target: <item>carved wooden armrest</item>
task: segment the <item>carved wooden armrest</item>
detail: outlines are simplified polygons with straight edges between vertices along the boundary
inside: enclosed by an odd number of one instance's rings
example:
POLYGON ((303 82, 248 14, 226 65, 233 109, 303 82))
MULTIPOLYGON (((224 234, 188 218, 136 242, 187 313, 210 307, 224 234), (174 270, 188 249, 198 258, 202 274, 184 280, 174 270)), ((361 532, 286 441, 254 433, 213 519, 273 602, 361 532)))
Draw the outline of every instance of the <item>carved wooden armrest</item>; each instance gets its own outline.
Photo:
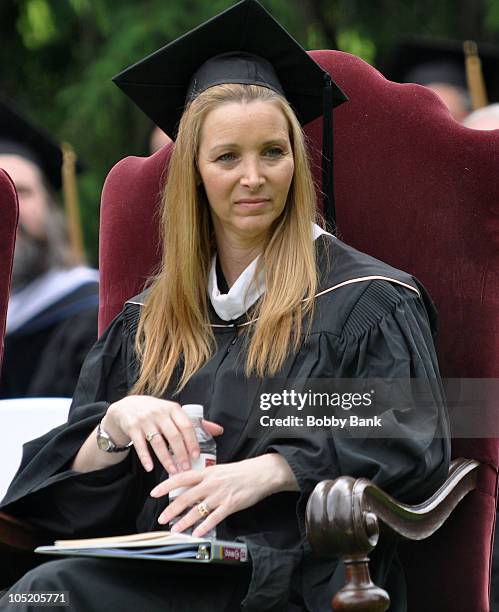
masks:
POLYGON ((47 542, 47 536, 43 531, 36 528, 25 521, 20 520, 0 511, 0 549, 9 547, 19 551, 32 552, 38 546, 47 542))
POLYGON ((48 534, 34 527, 25 521, 20 520, 0 511, 0 591, 8 588, 29 570, 45 560, 32 551, 39 545, 46 544, 51 540, 48 534))
POLYGON ((367 554, 376 546, 379 536, 379 522, 397 537, 412 540, 420 540, 429 537, 441 526, 464 496, 475 488, 479 462, 469 459, 456 459, 451 464, 447 480, 428 500, 416 505, 406 505, 398 502, 367 479, 343 476, 334 480, 324 481, 318 484, 311 495, 307 505, 306 522, 309 541, 316 553, 325 556, 337 555, 344 561, 346 570, 346 585, 333 597, 332 606, 333 611, 352 612, 383 612, 388 609, 390 599, 387 593, 372 582, 369 571, 367 554))

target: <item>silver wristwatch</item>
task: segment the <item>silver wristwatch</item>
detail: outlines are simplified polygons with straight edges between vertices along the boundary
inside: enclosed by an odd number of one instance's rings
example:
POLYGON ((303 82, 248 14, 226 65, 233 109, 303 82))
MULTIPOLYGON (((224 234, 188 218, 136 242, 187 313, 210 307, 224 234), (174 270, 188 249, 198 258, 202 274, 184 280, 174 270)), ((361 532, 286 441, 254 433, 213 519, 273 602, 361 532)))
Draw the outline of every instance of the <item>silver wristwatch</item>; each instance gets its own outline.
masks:
POLYGON ((100 450, 111 453, 122 452, 126 451, 133 445, 133 441, 131 441, 125 445, 117 445, 112 439, 108 433, 102 428, 102 424, 99 423, 97 434, 97 444, 100 450))

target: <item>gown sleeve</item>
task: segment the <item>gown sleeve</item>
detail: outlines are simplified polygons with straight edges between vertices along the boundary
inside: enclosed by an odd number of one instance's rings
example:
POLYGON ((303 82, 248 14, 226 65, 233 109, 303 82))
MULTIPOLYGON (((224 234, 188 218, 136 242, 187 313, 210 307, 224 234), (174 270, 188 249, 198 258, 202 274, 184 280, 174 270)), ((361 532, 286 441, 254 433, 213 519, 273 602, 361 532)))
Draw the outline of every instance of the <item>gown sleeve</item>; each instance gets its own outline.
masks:
POLYGON ((387 437, 373 436, 353 437, 347 432, 336 433, 326 429, 306 430, 302 437, 291 440, 279 440, 267 449, 282 454, 292 468, 301 490, 296 511, 303 536, 305 532, 304 521, 306 504, 310 493, 319 481, 345 475, 368 478, 400 501, 409 502, 419 501, 432 494, 446 478, 450 459, 450 448, 444 397, 440 380, 428 313, 422 299, 408 289, 382 281, 371 281, 346 316, 339 333, 324 328, 308 340, 317 356, 308 378, 355 379, 377 379, 406 381, 417 378, 427 391, 422 402, 414 395, 397 397, 396 393, 385 402, 377 402, 373 411, 382 418, 387 437))
POLYGON ((128 378, 130 370, 133 366, 133 343, 123 315, 119 315, 90 351, 83 365, 67 422, 36 439, 25 444, 20 466, 0 506, 2 510, 46 530, 54 537, 82 537, 134 531, 138 499, 136 492, 141 476, 132 452, 123 461, 107 468, 86 473, 75 472, 69 467, 82 444, 100 420, 110 404, 126 395, 129 383, 128 378))
POLYGON ((347 321, 340 339, 332 344, 338 357, 339 376, 346 378, 372 379, 392 383, 390 393, 380 394, 375 410, 383 422, 383 437, 347 438, 333 439, 340 473, 358 477, 366 477, 402 502, 416 503, 430 496, 447 477, 450 458, 450 435, 443 388, 440 377, 428 312, 422 299, 407 290, 384 282, 371 284, 361 297, 355 312, 347 321))

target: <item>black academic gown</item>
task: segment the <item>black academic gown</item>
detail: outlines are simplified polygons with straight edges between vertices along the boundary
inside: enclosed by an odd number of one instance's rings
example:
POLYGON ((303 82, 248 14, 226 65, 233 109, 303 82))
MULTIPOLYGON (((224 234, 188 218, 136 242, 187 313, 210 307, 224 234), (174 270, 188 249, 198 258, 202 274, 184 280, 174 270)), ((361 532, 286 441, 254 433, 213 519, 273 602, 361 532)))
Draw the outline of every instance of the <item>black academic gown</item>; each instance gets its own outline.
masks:
MULTIPOLYGON (((422 406, 408 406, 402 416, 396 401, 390 406, 377 407, 387 421, 400 428, 400 437, 390 439, 331 437, 329 430, 305 431, 301 437, 285 438, 275 428, 252 438, 249 429, 260 394, 273 388, 270 381, 244 377, 246 336, 211 313, 216 349, 211 359, 192 378, 175 401, 204 404, 206 417, 224 426, 224 434, 217 439, 218 462, 229 462, 277 451, 289 462, 301 491, 274 494, 250 508, 229 516, 218 528, 218 538, 247 541, 253 570, 241 610, 292 610, 329 611, 332 594, 342 585, 343 569, 336 559, 325 560, 314 557, 306 540, 304 519, 307 499, 318 482, 345 474, 368 477, 396 497, 409 502, 422 499, 434 492, 447 476, 450 452, 444 404, 432 336, 434 309, 424 289, 410 276, 373 259, 326 235, 316 240, 320 270, 320 292, 309 332, 298 351, 288 356, 278 377, 285 380, 316 378, 419 378, 426 381, 431 393, 422 406)), ((137 363, 133 346, 143 295, 128 302, 86 359, 67 423, 25 446, 22 464, 0 508, 50 531, 50 539, 97 536, 159 529, 157 519, 168 501, 148 496, 153 486, 168 476, 157 461, 151 474, 144 471, 133 452, 119 465, 82 475, 68 469, 81 444, 100 420, 110 403, 124 397, 137 377, 137 363)), ((84 590, 89 604, 82 562, 99 585, 98 592, 118 609, 136 611, 130 602, 143 587, 144 593, 161 593, 157 609, 149 599, 145 610, 235 610, 233 603, 222 602, 221 595, 240 597, 247 588, 247 577, 235 578, 226 567, 226 580, 216 581, 216 601, 203 596, 203 589, 192 589, 192 577, 167 583, 174 570, 163 566, 158 570, 165 580, 143 578, 130 586, 118 564, 99 559, 97 572, 94 559, 55 561, 35 570, 17 584, 18 589, 32 586, 38 570, 46 577, 55 562, 58 577, 65 566, 65 580, 48 581, 60 588, 70 580, 73 591, 84 590), (185 609, 175 599, 179 590, 185 609), (68 571, 75 562, 79 570, 68 571)), ((390 585, 393 610, 404 610, 404 588, 393 545, 381 543, 373 558, 373 579, 382 586, 390 585)), ((88 609, 97 610, 109 607, 96 595, 88 609)))
POLYGON ((97 339, 98 311, 98 282, 86 282, 55 301, 5 338, 4 357, 0 380, 0 399, 27 397, 72 397, 76 386, 83 361, 97 339))

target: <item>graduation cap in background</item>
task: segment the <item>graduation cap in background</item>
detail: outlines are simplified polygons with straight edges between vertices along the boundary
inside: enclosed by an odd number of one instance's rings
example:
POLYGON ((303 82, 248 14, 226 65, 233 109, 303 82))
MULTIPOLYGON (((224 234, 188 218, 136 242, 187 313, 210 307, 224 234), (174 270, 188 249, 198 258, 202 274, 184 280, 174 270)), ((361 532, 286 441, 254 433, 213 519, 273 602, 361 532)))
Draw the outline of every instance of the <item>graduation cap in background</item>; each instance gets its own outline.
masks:
POLYGON ((461 41, 414 36, 409 36, 400 41, 392 55, 380 62, 380 69, 388 79, 398 82, 411 82, 427 85, 434 83, 443 83, 458 87, 469 92, 473 109, 499 101, 499 46, 483 43, 476 44, 472 41, 461 41))
POLYGON ((322 69, 275 19, 255 0, 243 0, 121 72, 112 79, 141 109, 153 122, 174 140, 185 105, 209 87, 224 83, 256 84, 275 90, 288 100, 302 125, 324 114, 322 188, 324 195, 324 211, 328 222, 334 222, 334 203, 332 149, 332 109, 348 99, 326 71, 322 69))
POLYGON ((0 98, 0 155, 18 155, 30 161, 38 166, 42 172, 47 183, 55 192, 63 188, 64 204, 67 216, 70 245, 73 253, 77 261, 84 261, 84 250, 76 187, 76 173, 81 172, 82 166, 78 162, 73 148, 67 142, 61 145, 54 140, 48 132, 37 126, 16 110, 13 103, 4 98, 0 98))

